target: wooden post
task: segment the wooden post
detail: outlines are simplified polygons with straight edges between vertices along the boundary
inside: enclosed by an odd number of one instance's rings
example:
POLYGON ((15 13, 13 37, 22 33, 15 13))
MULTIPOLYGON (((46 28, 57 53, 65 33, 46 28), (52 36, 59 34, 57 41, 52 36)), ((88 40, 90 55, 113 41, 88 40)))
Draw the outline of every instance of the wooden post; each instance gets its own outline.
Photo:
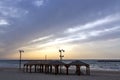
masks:
POLYGON ((26 65, 26 72, 28 72, 28 65, 26 65))
POLYGON ((68 66, 64 66, 66 67, 66 73, 68 76, 68 66))
POLYGON ((37 72, 37 65, 34 65, 35 69, 35 71, 33 72, 37 72))
POLYGON ((46 64, 45 66, 45 74, 46 72, 46 64))
POLYGON ((52 65, 50 65, 50 73, 52 73, 52 65))
POLYGON ((39 66, 39 72, 43 71, 42 70, 42 68, 40 64, 39 66))
POLYGON ((45 71, 44 70, 43 71, 44 67, 42 63, 41 68, 41 72, 45 71))
POLYGON ((46 68, 46 73, 49 73, 49 65, 47 65, 46 68))
POLYGON ((86 75, 90 75, 90 67, 88 66, 86 66, 86 75))
POLYGON ((76 74, 79 75, 80 75, 81 71, 80 70, 80 66, 78 65, 76 65, 76 74))
POLYGON ((32 70, 31 71, 32 66, 30 65, 29 64, 29 68, 30 72, 29 70, 30 74, 32 70))
POLYGON ((55 65, 55 75, 59 74, 58 73, 58 65, 55 65))
POLYGON ((26 72, 26 65, 24 64, 23 68, 23 72, 26 72))

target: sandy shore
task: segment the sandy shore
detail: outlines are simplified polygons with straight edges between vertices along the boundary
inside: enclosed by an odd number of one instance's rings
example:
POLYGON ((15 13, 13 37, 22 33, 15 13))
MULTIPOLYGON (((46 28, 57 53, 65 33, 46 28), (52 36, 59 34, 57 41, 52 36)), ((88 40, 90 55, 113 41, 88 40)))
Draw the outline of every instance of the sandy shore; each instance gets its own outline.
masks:
POLYGON ((82 76, 74 75, 57 75, 51 74, 37 73, 25 73, 21 71, 17 70, 19 69, 5 68, 0 68, 0 80, 120 80, 120 72, 110 71, 91 71, 91 75, 90 76, 80 75, 82 76))

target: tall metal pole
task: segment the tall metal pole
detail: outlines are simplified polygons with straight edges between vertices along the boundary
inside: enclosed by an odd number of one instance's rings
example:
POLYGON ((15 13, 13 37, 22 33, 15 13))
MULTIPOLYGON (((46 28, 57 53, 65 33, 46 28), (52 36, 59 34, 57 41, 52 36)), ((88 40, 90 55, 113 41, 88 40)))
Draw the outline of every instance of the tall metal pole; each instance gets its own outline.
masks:
POLYGON ((63 54, 61 53, 66 51, 62 49, 59 49, 60 55, 60 61, 62 61, 62 59, 64 56, 65 55, 61 55, 63 54))
MULTIPOLYGON (((65 55, 61 55, 63 54, 61 53, 66 51, 62 49, 59 49, 60 55, 60 61, 62 61, 62 59, 64 56, 65 55)), ((60 74, 61 72, 61 65, 60 67, 60 74)))
POLYGON ((20 71, 21 69, 21 64, 22 52, 25 52, 23 50, 19 50, 20 55, 19 66, 20 71))
POLYGON ((19 69, 21 69, 21 50, 20 52, 20 58, 19 65, 19 69))

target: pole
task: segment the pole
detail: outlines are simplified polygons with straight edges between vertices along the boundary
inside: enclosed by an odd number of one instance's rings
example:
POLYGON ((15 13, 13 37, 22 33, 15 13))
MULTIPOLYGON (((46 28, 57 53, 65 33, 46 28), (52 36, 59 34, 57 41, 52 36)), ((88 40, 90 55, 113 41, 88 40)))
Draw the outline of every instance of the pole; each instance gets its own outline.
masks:
MULTIPOLYGON (((60 51, 60 61, 62 61, 62 51, 60 51)), ((62 70, 61 69, 62 66, 60 64, 60 74, 62 70)))
POLYGON ((21 71, 21 50, 20 52, 20 57, 19 64, 19 68, 21 71))
POLYGON ((21 63, 22 59, 21 61, 22 57, 22 52, 25 52, 23 50, 19 50, 20 55, 19 64, 19 68, 21 71, 21 63))
MULTIPOLYGON (((64 56, 65 55, 61 55, 63 54, 61 53, 66 51, 62 49, 59 49, 60 55, 60 61, 62 61, 62 59, 64 56)), ((62 66, 60 64, 60 74, 61 72, 61 68, 62 66)))
POLYGON ((60 53, 60 61, 62 61, 62 50, 60 53))

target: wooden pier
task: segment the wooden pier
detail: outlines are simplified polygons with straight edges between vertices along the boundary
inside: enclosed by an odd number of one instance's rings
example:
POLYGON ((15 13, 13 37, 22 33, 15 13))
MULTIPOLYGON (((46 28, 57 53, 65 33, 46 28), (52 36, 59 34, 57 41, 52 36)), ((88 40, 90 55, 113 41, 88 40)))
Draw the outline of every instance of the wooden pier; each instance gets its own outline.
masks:
POLYGON ((90 75, 90 68, 89 64, 82 62, 78 60, 76 61, 72 61, 72 62, 68 64, 61 62, 63 61, 53 60, 42 60, 40 61, 36 61, 38 62, 34 61, 33 61, 26 63, 25 63, 23 68, 24 72, 27 72, 32 73, 30 72, 39 73, 52 73, 58 75, 56 74, 61 74, 60 67, 63 66, 65 67, 65 71, 64 69, 66 75, 70 74, 69 73, 69 67, 71 66, 75 66, 76 68, 76 73, 77 75, 81 75, 81 73, 82 73, 80 68, 83 66, 86 67, 86 75, 90 75))

